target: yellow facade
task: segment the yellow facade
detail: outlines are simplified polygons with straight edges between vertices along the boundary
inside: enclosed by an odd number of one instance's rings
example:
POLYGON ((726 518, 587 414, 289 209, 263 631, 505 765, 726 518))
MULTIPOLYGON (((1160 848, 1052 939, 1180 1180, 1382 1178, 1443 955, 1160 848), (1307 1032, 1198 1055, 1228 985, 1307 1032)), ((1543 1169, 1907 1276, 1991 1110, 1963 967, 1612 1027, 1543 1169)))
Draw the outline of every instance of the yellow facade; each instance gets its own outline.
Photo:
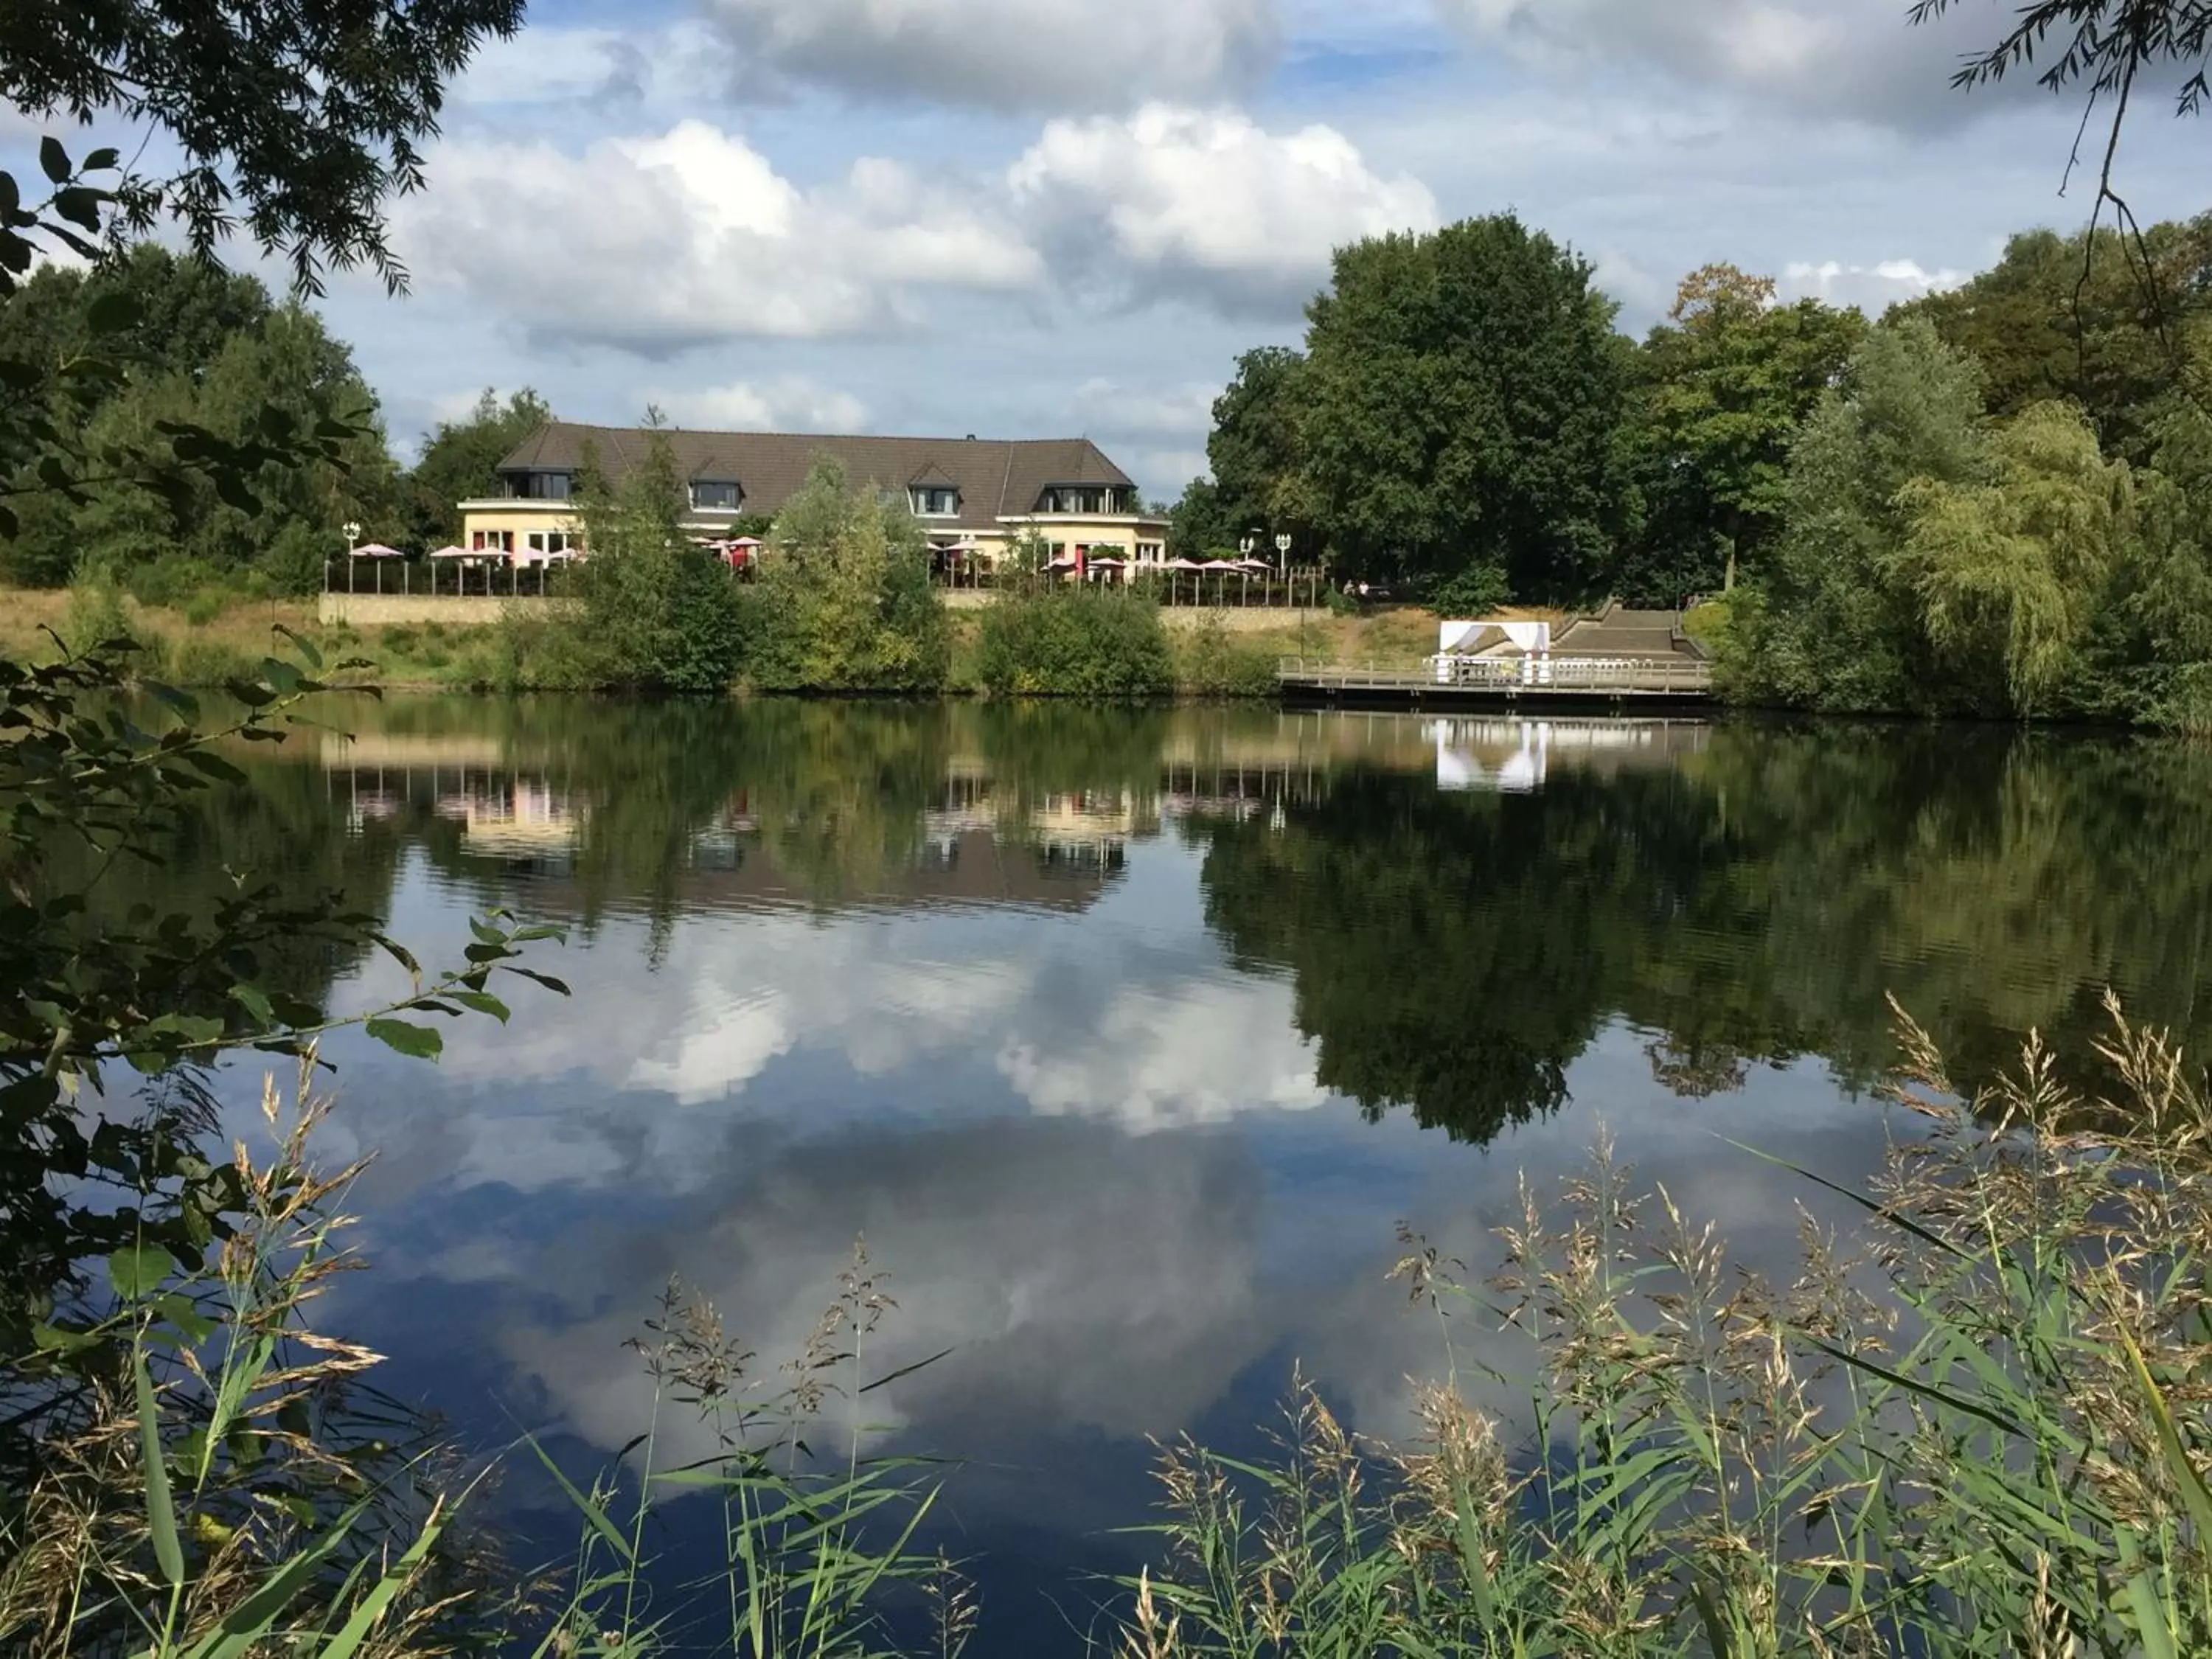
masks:
POLYGON ((510 555, 526 561, 580 541, 580 530, 572 502, 530 500, 477 500, 459 503, 464 527, 459 545, 467 551, 510 555))

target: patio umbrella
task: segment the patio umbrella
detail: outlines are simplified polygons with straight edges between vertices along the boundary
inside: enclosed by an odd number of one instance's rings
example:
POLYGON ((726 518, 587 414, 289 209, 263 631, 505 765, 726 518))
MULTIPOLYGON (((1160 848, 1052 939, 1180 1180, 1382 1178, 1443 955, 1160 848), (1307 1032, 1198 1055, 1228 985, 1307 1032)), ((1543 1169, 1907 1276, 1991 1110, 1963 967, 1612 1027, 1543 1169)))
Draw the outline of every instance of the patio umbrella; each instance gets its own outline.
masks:
POLYGON ((405 557, 402 550, 380 543, 371 543, 356 546, 351 550, 351 556, 368 558, 405 557))
POLYGON ((432 550, 428 556, 434 558, 470 557, 469 550, 455 544, 448 544, 432 550))

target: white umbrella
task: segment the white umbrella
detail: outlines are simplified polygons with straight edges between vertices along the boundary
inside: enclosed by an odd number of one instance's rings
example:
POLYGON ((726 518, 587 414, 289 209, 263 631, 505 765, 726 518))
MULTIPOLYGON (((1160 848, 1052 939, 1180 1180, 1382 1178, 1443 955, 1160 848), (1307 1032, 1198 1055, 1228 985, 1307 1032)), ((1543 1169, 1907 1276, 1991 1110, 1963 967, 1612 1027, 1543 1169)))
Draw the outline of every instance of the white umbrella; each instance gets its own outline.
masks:
POLYGON ((368 543, 351 549, 351 556, 370 558, 405 557, 400 550, 379 543, 368 543))
POLYGON ((470 556, 469 550, 455 544, 448 544, 434 550, 428 556, 436 558, 465 557, 470 556))

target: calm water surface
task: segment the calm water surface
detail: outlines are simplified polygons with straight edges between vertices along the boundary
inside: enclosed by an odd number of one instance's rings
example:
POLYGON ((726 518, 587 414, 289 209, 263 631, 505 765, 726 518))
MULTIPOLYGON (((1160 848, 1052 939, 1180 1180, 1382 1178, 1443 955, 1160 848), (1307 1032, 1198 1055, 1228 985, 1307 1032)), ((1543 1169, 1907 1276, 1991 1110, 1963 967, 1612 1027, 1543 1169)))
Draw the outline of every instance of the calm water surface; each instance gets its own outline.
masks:
MULTIPOLYGON (((405 699, 343 712, 353 741, 307 732, 257 766, 252 794, 174 867, 211 882, 226 862, 343 888, 429 960, 459 957, 469 915, 500 904, 570 929, 540 963, 574 985, 574 1000, 523 994, 511 1026, 465 1025, 435 1069, 347 1041, 328 1155, 377 1152, 354 1198, 373 1272, 350 1277, 329 1317, 392 1357, 387 1381, 489 1445, 538 1427, 580 1474, 640 1431, 649 1398, 629 1339, 672 1273, 710 1296, 764 1361, 797 1351, 860 1233, 899 1302, 873 1352, 883 1370, 951 1347, 951 1356, 866 1403, 890 1445, 955 1456, 942 1536, 982 1585, 984 1655, 1073 1650, 1153 1500, 1146 1437, 1186 1430, 1246 1449, 1299 1365, 1359 1427, 1401 1426, 1407 1378, 1441 1370, 1438 1325, 1385 1280, 1401 1218, 1480 1270, 1522 1179, 1554 1188, 1607 1129, 1641 1175, 1727 1231, 1741 1256, 1786 1271, 1803 1186, 1728 1146, 1733 1138, 1850 1181, 1872 1170, 1897 1126, 1869 1091, 1887 1059, 1890 991, 1949 1045, 1963 1082, 2005 1062, 2032 1025, 2084 1052, 2105 986, 2212 1053, 2212 755, 2179 744, 1978 731, 775 703, 706 708, 405 699)), ((568 1531, 556 1496, 517 1467, 501 1499, 548 1556, 568 1531)), ((356 1007, 392 990, 380 964, 299 962, 356 1007)))

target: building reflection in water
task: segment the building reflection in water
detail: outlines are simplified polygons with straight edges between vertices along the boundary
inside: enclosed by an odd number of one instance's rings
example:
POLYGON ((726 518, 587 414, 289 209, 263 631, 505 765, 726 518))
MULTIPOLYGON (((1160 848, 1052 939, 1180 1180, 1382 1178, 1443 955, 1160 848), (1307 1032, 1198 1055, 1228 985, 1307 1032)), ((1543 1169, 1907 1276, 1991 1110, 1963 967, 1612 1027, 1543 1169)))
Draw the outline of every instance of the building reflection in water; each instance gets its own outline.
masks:
MULTIPOLYGON (((915 802, 904 833, 881 835, 877 863, 831 884, 838 904, 994 906, 1063 911, 1085 909, 1127 872, 1130 843, 1154 839, 1180 823, 1264 821, 1279 830, 1298 807, 1321 804, 1347 771, 1431 772, 1438 790, 1533 793, 1558 766, 1609 774, 1632 766, 1668 767, 1704 749, 1710 728, 1699 721, 1431 719, 1414 715, 1297 713, 1224 731, 1219 725, 1169 722, 1153 760, 1091 787, 1037 788, 975 749, 947 754, 933 797, 915 802)), ((326 740, 320 757, 328 789, 353 831, 397 820, 424 835, 459 833, 449 845, 465 865, 556 884, 573 876, 600 816, 612 823, 623 804, 495 737, 371 732, 326 740)), ((805 866, 826 831, 816 821, 783 835, 785 813, 739 779, 685 823, 655 827, 662 867, 685 905, 745 911, 823 903, 825 884, 805 866)), ((605 834, 640 834, 634 815, 605 834)))

